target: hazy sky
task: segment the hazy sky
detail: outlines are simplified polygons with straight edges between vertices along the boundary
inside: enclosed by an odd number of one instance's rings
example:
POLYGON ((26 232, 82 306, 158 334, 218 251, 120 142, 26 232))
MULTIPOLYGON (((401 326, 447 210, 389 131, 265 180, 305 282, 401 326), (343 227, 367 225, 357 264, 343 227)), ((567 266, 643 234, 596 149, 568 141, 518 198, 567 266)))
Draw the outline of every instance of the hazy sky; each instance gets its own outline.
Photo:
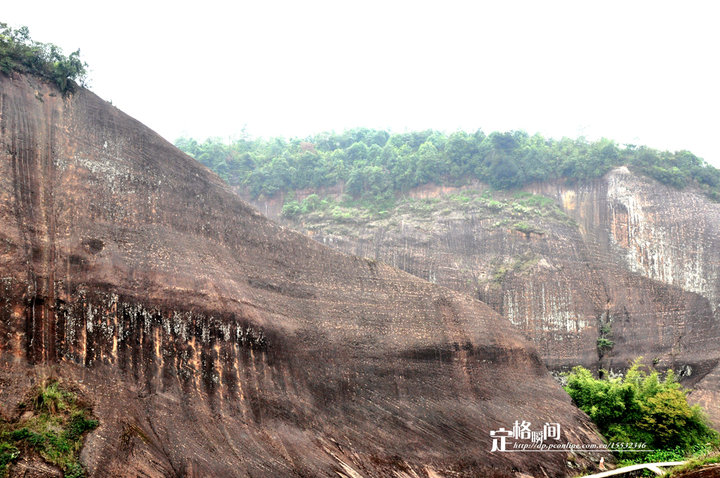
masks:
POLYGON ((90 66, 90 89, 172 141, 180 135, 237 137, 245 125, 249 134, 295 136, 359 126, 390 129, 493 130, 523 129, 556 137, 602 137, 666 149, 689 149, 719 167, 720 55, 719 5, 713 2, 611 1, 355 1, 214 1, 172 2, 3 1, 0 20, 15 26, 27 25, 36 40, 57 43, 68 53, 78 48, 90 66))

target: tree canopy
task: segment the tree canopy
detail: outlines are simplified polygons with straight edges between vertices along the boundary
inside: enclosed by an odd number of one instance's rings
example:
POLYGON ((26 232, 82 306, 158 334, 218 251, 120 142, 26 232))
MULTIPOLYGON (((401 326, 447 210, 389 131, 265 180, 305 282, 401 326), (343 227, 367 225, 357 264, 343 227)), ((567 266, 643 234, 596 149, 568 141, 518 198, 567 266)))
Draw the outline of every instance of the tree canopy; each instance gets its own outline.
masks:
POLYGON ((6 24, 0 22, 0 71, 6 74, 13 72, 28 73, 37 75, 54 82, 63 93, 74 90, 76 83, 84 84, 87 73, 87 64, 80 59, 80 49, 67 56, 63 55, 62 51, 58 46, 48 43, 40 43, 31 39, 27 27, 13 29, 6 24))
POLYGON ((181 138, 176 141, 177 146, 216 172, 232 185, 247 188, 253 197, 266 196, 303 189, 320 189, 343 181, 347 193, 356 199, 384 200, 416 186, 432 182, 447 185, 460 185, 477 179, 497 189, 517 188, 532 182, 559 179, 574 181, 600 177, 614 167, 626 165, 633 170, 676 188, 694 185, 714 200, 720 200, 720 171, 688 151, 668 152, 635 145, 619 145, 608 139, 589 141, 584 138, 554 140, 520 131, 485 133, 481 130, 471 133, 460 131, 449 134, 431 130, 399 133, 363 128, 358 128, 338 133, 322 133, 305 138, 240 139, 227 143, 215 138, 200 142, 191 138, 181 138))

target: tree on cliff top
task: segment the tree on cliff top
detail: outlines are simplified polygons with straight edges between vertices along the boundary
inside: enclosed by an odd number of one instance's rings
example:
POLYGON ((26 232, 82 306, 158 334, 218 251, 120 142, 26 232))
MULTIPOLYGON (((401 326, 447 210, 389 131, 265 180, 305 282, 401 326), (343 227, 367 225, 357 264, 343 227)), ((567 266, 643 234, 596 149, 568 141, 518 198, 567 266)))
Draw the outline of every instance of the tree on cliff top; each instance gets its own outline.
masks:
POLYGON ((74 91, 76 83, 83 85, 87 74, 87 64, 80 59, 80 49, 67 56, 63 55, 61 49, 57 46, 52 44, 33 41, 30 37, 28 27, 13 29, 4 23, 0 22, 0 71, 6 74, 13 72, 28 73, 37 75, 54 82, 63 93, 74 91))

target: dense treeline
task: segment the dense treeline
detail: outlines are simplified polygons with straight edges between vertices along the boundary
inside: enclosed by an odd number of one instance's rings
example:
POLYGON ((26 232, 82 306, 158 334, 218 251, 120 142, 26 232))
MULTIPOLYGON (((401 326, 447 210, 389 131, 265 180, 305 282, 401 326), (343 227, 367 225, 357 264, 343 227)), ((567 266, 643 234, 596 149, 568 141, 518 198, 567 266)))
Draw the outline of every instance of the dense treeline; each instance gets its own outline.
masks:
POLYGON ((324 133, 303 139, 240 139, 227 144, 217 139, 209 139, 202 143, 183 137, 175 141, 177 146, 216 172, 232 185, 247 187, 253 196, 271 196, 278 192, 310 188, 316 189, 344 182, 346 192, 355 198, 382 200, 413 187, 430 182, 457 185, 476 179, 485 182, 498 189, 514 188, 532 182, 562 178, 577 180, 601 176, 615 166, 626 165, 636 171, 678 188, 694 183, 715 200, 720 200, 720 171, 688 151, 669 152, 631 145, 620 146, 606 138, 591 143, 583 138, 554 140, 520 131, 485 134, 479 130, 473 134, 461 131, 447 135, 433 130, 394 134, 386 131, 361 128, 339 133, 324 133))
POLYGON ((74 90, 75 82, 82 84, 86 77, 86 70, 87 64, 80 60, 79 49, 68 56, 63 55, 61 49, 54 44, 35 42, 30 38, 28 27, 13 29, 6 24, 0 22, 0 71, 6 74, 13 72, 28 73, 37 75, 54 82, 63 93, 74 90))

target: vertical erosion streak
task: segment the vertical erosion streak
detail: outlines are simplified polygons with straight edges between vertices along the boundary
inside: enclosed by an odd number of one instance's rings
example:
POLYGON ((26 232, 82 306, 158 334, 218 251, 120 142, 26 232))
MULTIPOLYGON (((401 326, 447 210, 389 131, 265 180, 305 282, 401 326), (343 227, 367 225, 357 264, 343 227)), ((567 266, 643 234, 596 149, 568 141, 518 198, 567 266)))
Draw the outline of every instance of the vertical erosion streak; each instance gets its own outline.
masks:
POLYGON ((33 100, 22 96, 2 103, 2 116, 7 137, 8 151, 12 165, 14 204, 14 213, 22 239, 25 253, 27 289, 26 304, 26 356, 31 363, 41 363, 55 360, 54 261, 55 257, 54 231, 55 227, 52 188, 54 173, 52 154, 54 111, 45 105, 45 111, 32 104, 33 100), (37 118, 45 118, 45 125, 40 124, 37 118))
POLYGON ((41 200, 44 222, 46 226, 45 240, 46 244, 46 253, 43 260, 45 282, 44 287, 45 304, 44 313, 44 362, 54 362, 56 358, 56 350, 55 277, 56 247, 55 248, 56 229, 54 196, 55 170, 53 162, 53 153, 55 125, 57 118, 57 109, 46 106, 45 116, 46 120, 46 127, 40 160, 42 168, 42 196, 41 200))

